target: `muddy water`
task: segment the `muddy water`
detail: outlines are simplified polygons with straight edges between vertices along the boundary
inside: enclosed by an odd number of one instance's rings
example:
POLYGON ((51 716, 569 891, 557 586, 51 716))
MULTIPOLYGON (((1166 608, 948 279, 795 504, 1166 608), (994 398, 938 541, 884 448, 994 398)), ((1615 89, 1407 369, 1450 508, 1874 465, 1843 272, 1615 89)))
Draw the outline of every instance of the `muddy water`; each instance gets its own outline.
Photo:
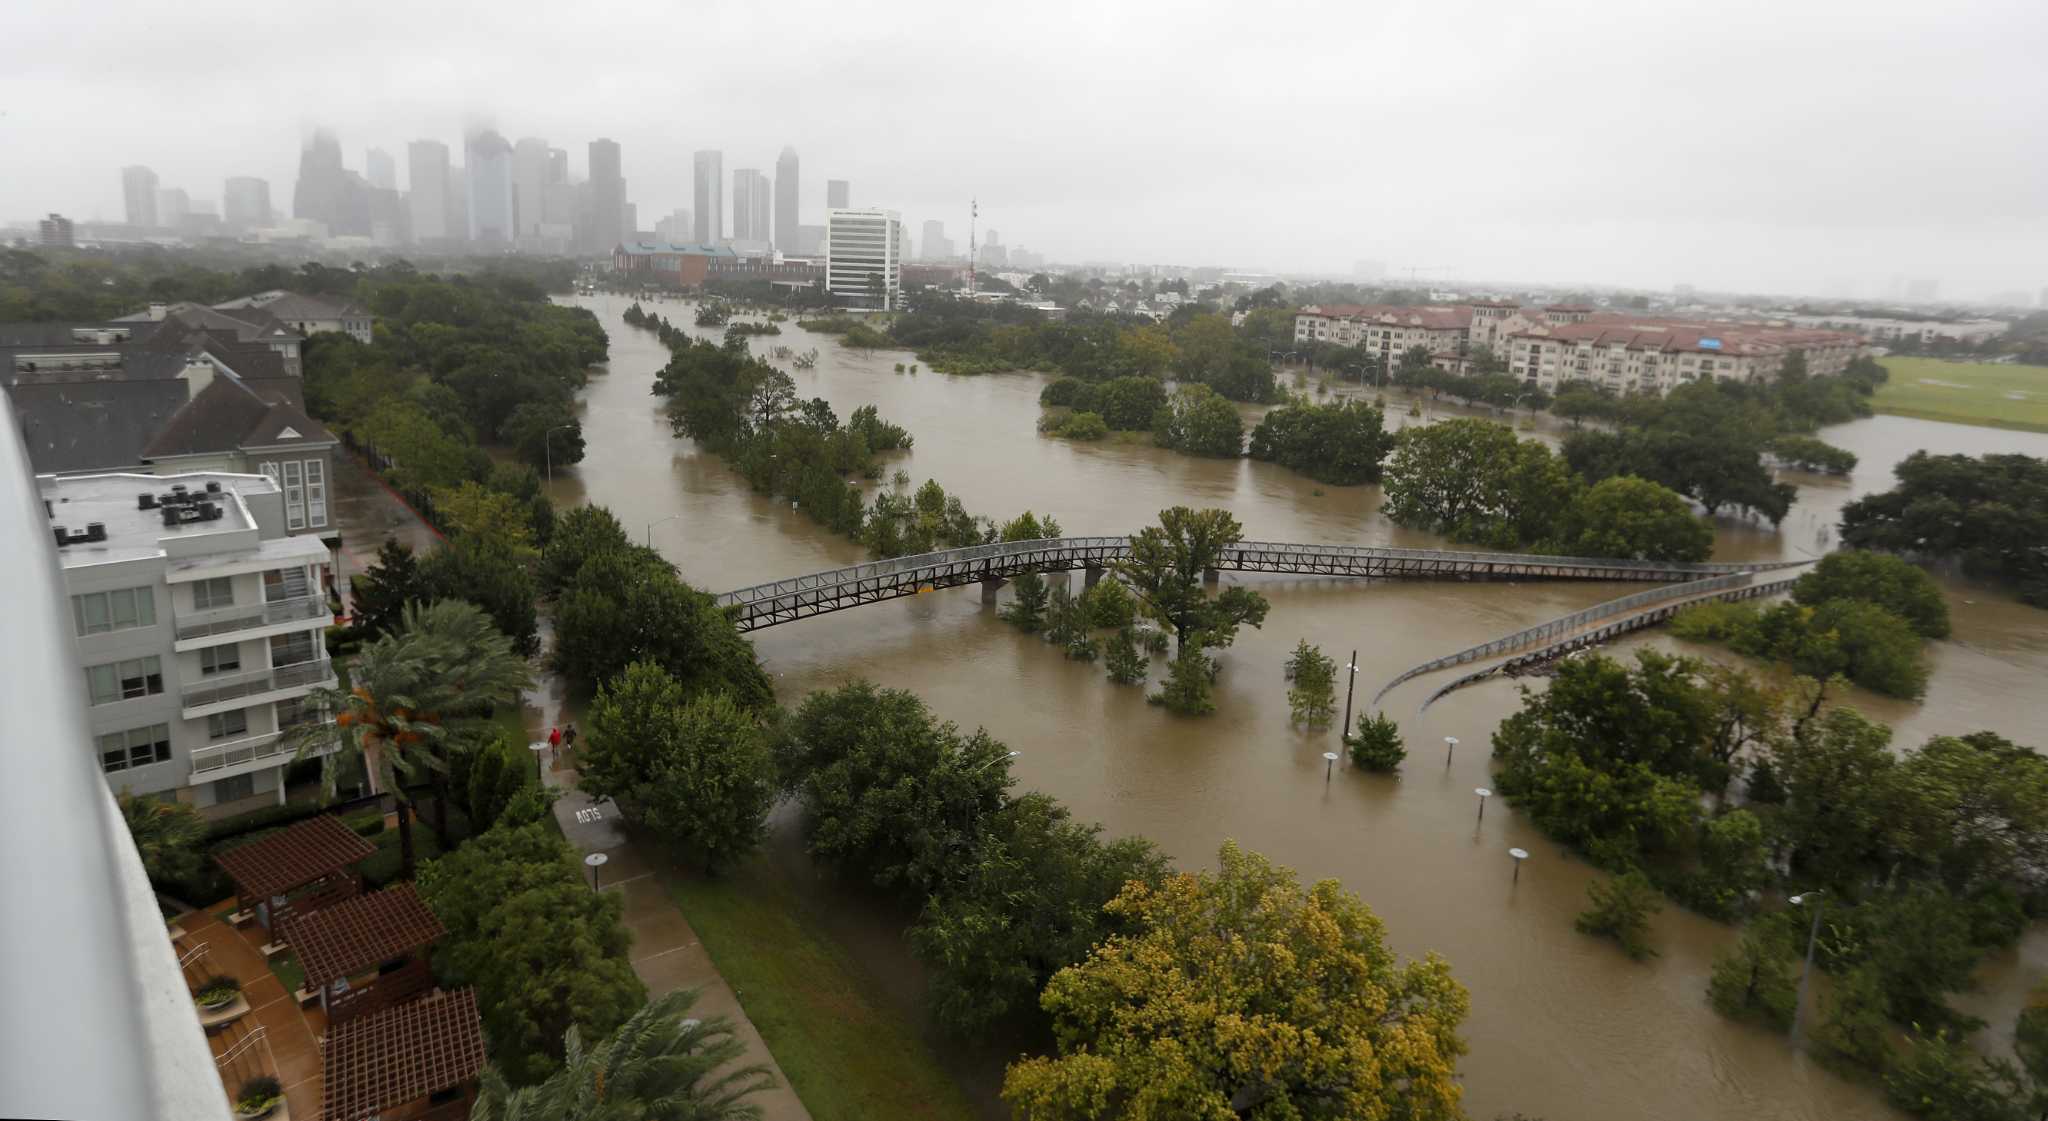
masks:
MULTIPOLYGON (((1729 930, 1670 909, 1655 922, 1661 958, 1642 966, 1570 928, 1592 875, 1498 802, 1477 822, 1475 787, 1488 785, 1488 734, 1517 704, 1512 683, 1481 685, 1416 716, 1434 677, 1407 683, 1386 700, 1412 748, 1398 780, 1323 767, 1338 734, 1290 727, 1280 662, 1302 637, 1340 658, 1358 649, 1360 703, 1406 666, 1635 589, 1609 584, 1371 584, 1343 580, 1225 574, 1258 587, 1273 604, 1266 624, 1223 653, 1216 716, 1177 721, 1102 675, 997 622, 972 588, 933 593, 756 632, 755 641, 785 700, 859 676, 916 691, 947 719, 985 727, 1016 749, 1019 784, 1048 791, 1112 832, 1148 835, 1185 866, 1212 866, 1217 845, 1231 837, 1313 878, 1336 877, 1376 909, 1401 953, 1441 952, 1473 994, 1463 1070, 1473 1117, 1510 1110, 1583 1121, 1887 1116, 1878 1097, 1787 1053, 1783 1040, 1726 1024, 1704 1004, 1704 979, 1729 930), (1533 853, 1515 884, 1507 850, 1517 845, 1533 853)), ((915 434, 916 448, 890 466, 939 481, 977 514, 1053 513, 1068 533, 1129 533, 1173 504, 1230 508, 1254 539, 1444 546, 1378 518, 1378 489, 1325 487, 1270 465, 1194 459, 1130 443, 1071 444, 1035 433, 1040 375, 963 378, 891 372, 905 352, 853 353, 787 324, 777 342, 822 353, 816 369, 791 372, 803 397, 824 396, 842 417, 868 402, 915 434)), ((612 336, 612 361, 585 392, 586 462, 556 476, 556 499, 608 504, 636 536, 646 535, 696 585, 716 591, 864 560, 858 547, 749 489, 716 458, 671 435, 648 389, 666 354, 653 337, 620 322, 625 300, 588 298, 612 336)), ((1918 706, 1857 697, 1910 741, 1988 726, 2025 741, 2041 741, 2038 683, 2048 677, 2048 616, 1981 587, 1948 583, 1958 637, 1936 648, 1933 688, 1918 706)), ((1824 552, 1841 503, 1890 484, 1890 465, 1911 450, 2048 452, 2048 437, 1878 417, 1824 433, 1864 459, 1851 479, 1799 477, 1801 500, 1783 530, 1727 518, 1720 528, 1716 559, 1772 559, 1824 552)), ((1989 969, 1972 1010, 2007 1025, 2022 981, 2048 967, 2048 940, 2035 939, 1989 969)), ((864 914, 855 897, 834 924, 877 973, 916 987, 887 921, 864 914)), ((657 309, 685 324, 691 309, 673 302, 657 309)))

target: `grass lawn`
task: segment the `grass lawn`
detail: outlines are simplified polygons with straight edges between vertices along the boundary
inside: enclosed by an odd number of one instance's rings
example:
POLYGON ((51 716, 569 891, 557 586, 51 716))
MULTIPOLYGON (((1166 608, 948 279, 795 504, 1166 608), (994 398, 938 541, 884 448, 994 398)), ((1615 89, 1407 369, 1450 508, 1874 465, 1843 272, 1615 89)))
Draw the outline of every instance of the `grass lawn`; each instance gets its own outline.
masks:
POLYGON ((287 994, 295 994, 305 985, 305 974, 295 954, 288 952, 271 958, 268 963, 271 970, 283 985, 287 994))
POLYGON ((1881 360, 1890 372, 1890 380, 1877 391, 1872 403, 1877 413, 1991 427, 2048 432, 2048 367, 1946 361, 1932 358, 1892 356, 1881 360))
POLYGON ((874 1118, 964 1118, 975 1111, 914 1028, 891 1010, 846 954, 803 921, 800 902, 770 876, 740 874, 716 881, 693 879, 676 883, 671 893, 728 983, 742 995, 742 1004, 811 1115, 819 1121, 853 1121, 874 1118))

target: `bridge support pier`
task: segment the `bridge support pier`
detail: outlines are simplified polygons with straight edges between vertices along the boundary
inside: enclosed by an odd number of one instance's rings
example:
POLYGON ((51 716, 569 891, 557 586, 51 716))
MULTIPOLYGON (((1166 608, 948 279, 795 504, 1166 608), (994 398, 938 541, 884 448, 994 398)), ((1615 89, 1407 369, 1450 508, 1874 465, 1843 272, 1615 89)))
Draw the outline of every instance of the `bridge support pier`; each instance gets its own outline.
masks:
POLYGON ((1220 578, 1220 571, 1215 568, 1206 568, 1203 574, 1203 582, 1206 584, 1215 584, 1219 582, 1220 578))
POLYGON ((1005 577, 985 577, 980 580, 981 592, 981 602, 985 605, 994 605, 997 601, 997 595, 999 588, 1008 582, 1005 577))
POLYGON ((1089 566, 1084 568, 1084 591, 1095 587, 1099 582, 1105 571, 1105 568, 1089 566))

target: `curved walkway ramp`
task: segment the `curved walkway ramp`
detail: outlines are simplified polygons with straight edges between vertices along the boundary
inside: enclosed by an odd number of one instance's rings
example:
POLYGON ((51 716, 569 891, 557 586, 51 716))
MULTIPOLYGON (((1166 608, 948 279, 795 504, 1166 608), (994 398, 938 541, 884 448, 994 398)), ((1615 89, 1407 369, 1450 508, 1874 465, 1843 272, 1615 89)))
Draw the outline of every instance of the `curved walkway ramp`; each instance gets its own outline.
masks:
MULTIPOLYGON (((1022 573, 1105 569, 1130 556, 1129 537, 1074 537, 978 545, 874 562, 775 581, 719 594, 717 603, 728 611, 743 632, 877 602, 977 582, 990 589, 1022 573)), ((1637 561, 1620 559, 1269 542, 1242 542, 1223 551, 1218 569, 1392 579, 1678 581, 1808 563, 1799 561, 1758 565, 1637 561)))
POLYGON ((1625 597, 1552 622, 1578 621, 1577 632, 1451 680, 1431 693, 1418 708, 1418 714, 1449 693, 1486 678, 1542 663, 1609 641, 1615 637, 1662 623, 1687 607, 1706 602, 1729 602, 1758 598, 1789 590, 1798 578, 1791 577, 1756 583, 1747 571, 1734 576, 1705 579, 1678 586, 1675 590, 1681 594, 1646 604, 1637 604, 1633 611, 1612 619, 1616 612, 1602 610, 1638 597, 1625 597))

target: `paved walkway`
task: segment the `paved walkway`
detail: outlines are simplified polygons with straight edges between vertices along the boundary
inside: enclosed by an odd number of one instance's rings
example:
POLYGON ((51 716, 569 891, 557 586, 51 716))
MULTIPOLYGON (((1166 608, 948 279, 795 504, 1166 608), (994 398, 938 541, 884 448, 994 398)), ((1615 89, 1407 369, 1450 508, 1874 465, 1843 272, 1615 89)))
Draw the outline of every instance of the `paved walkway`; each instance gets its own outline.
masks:
POLYGON ((337 583, 346 597, 349 576, 361 574, 375 563, 377 551, 389 536, 411 547, 416 554, 423 555, 439 545, 439 536, 358 459, 344 449, 337 449, 333 459, 335 477, 330 504, 332 523, 342 536, 342 569, 337 583))
POLYGON ((325 1031, 325 1015, 316 1008, 303 1012, 268 966, 254 938, 262 936, 262 927, 253 923, 238 931, 215 917, 225 904, 180 916, 178 924, 186 933, 173 944, 181 955, 204 943, 207 948, 205 972, 229 975, 240 980, 250 1011, 232 1024, 210 1034, 209 1041, 217 1059, 260 1026, 264 1030, 269 1062, 263 1061, 262 1046, 224 1075, 224 1086, 230 1097, 237 1091, 241 1080, 259 1073, 273 1073, 284 1089, 291 1117, 319 1119, 323 1100, 323 1073, 318 1036, 325 1031))
MULTIPOLYGON (((747 1099, 762 1108, 765 1121, 811 1121, 809 1115, 729 985, 719 973, 688 922, 667 891, 673 871, 668 860, 629 841, 620 825, 618 808, 608 801, 596 803, 576 786, 576 771, 567 764, 542 767, 547 786, 563 791, 553 808, 565 836, 581 853, 605 853, 608 861, 597 871, 601 890, 619 893, 624 898, 623 922, 633 935, 632 966, 653 996, 688 987, 700 992, 691 1014, 698 1017, 726 1016, 746 1050, 741 1062, 764 1062, 773 1072, 777 1086, 747 1099)), ((529 711, 539 710, 542 729, 561 718, 559 688, 551 677, 525 698, 529 711)))

